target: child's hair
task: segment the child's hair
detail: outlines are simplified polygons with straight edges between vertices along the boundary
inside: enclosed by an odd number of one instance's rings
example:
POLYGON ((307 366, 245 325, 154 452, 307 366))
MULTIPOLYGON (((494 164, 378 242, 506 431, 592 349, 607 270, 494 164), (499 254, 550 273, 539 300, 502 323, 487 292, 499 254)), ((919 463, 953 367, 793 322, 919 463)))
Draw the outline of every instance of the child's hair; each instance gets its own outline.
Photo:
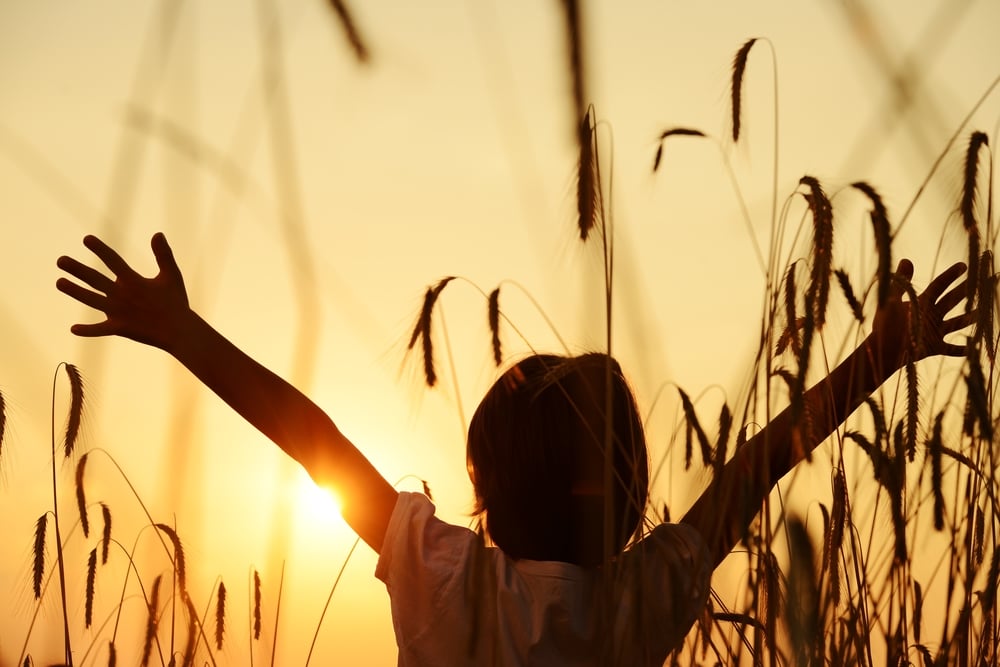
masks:
POLYGON ((555 560, 588 566, 603 562, 605 498, 603 480, 609 410, 612 453, 612 491, 609 498, 613 521, 611 541, 615 555, 624 549, 641 524, 648 494, 648 455, 640 417, 632 393, 617 362, 605 353, 591 353, 573 357, 534 355, 521 360, 497 380, 480 403, 470 423, 467 447, 467 462, 476 494, 476 512, 493 542, 506 554, 514 559, 555 560))

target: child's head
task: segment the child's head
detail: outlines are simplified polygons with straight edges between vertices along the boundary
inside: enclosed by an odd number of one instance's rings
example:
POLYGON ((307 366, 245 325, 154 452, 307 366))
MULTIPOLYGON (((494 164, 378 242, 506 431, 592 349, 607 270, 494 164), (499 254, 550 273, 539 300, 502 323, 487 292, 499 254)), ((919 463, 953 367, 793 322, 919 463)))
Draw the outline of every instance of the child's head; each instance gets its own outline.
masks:
POLYGON ((614 522, 611 540, 616 553, 620 552, 639 528, 648 494, 648 460, 641 420, 631 391, 617 362, 605 354, 594 353, 573 357, 535 355, 522 360, 501 376, 484 397, 470 423, 467 450, 468 464, 477 499, 476 513, 482 516, 492 541, 510 557, 537 560, 556 560, 590 566, 601 563, 603 556, 604 479, 605 443, 610 440, 612 452, 612 488, 608 498, 614 522), (610 406, 610 439, 606 433, 610 406))

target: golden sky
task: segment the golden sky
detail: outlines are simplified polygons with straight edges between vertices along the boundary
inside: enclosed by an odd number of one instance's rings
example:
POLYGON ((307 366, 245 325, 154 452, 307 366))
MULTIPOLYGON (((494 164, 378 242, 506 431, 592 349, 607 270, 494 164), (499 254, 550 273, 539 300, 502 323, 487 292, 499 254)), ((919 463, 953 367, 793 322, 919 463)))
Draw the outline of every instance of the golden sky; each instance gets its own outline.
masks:
MULTIPOLYGON (((79 239, 88 232, 104 236, 143 272, 153 270, 148 237, 162 229, 171 240, 195 308, 250 354, 307 390, 388 477, 413 490, 428 480, 443 518, 464 523, 472 501, 464 463, 463 422, 494 377, 484 295, 501 283, 501 308, 526 339, 504 329, 508 359, 534 348, 560 351, 560 344, 532 302, 534 298, 573 351, 604 346, 599 248, 581 245, 575 232, 575 156, 559 3, 370 0, 350 3, 373 58, 365 67, 355 62, 332 12, 321 0, 177 2, 6 0, 0 4, 0 387, 6 400, 8 430, 0 460, 0 666, 17 661, 34 607, 30 585, 33 524, 51 504, 49 443, 51 380, 60 360, 79 365, 89 389, 83 450, 101 448, 119 463, 157 521, 176 524, 187 549, 196 600, 205 605, 219 575, 230 589, 230 642, 222 655, 225 664, 247 664, 248 572, 262 572, 270 647, 282 560, 285 570, 276 664, 302 664, 328 592, 354 538, 337 518, 309 512, 299 470, 165 355, 124 340, 74 340, 68 326, 89 316, 54 289, 57 255, 87 258, 79 239), (447 274, 463 277, 444 292, 436 321, 440 387, 423 389, 418 358, 403 356, 425 287, 447 274)), ((765 249, 770 238, 775 101, 778 109, 778 207, 804 173, 818 177, 832 193, 861 178, 879 189, 896 221, 964 119, 1000 72, 1000 4, 990 1, 696 3, 595 0, 584 4, 589 84, 614 185, 616 272, 615 348, 647 410, 664 382, 738 399, 755 352, 765 284, 750 235, 765 249), (744 85, 744 135, 736 146, 729 136, 729 76, 734 52, 749 37, 766 37, 751 54, 744 85), (650 171, 660 132, 673 127, 698 128, 715 139, 672 139, 656 175, 650 171), (724 160, 728 160, 752 218, 745 223, 724 160)), ((387 595, 373 576, 375 555, 362 544, 347 567, 318 636, 315 664, 389 665, 395 661, 387 595)), ((915 259, 917 284, 964 253, 954 220, 964 137, 974 128, 996 136, 1000 93, 992 93, 966 126, 897 238, 896 250, 915 259)), ((144 520, 109 458, 95 453, 87 469, 87 496, 111 505, 122 543, 130 547, 144 520)), ((863 205, 844 195, 834 263, 862 272, 872 264, 863 205)), ((71 616, 82 617, 83 567, 91 544, 77 531, 69 541, 71 616)), ((56 647, 61 613, 51 591, 36 626, 31 650, 41 664, 47 636, 56 647)), ((684 510, 703 480, 694 475, 659 480, 656 497, 684 510)), ((59 459, 65 523, 73 522, 73 464, 59 459)), ((96 596, 109 614, 123 579, 101 572, 96 596)), ((676 398, 657 406, 662 432, 651 454, 663 458, 676 398)), ((130 624, 144 624, 144 606, 134 598, 125 602, 130 624)), ((61 429, 67 392, 60 374, 54 422, 61 429)), ((81 630, 74 642, 81 654, 96 635, 81 630)), ((166 566, 151 547, 147 576, 166 566)))

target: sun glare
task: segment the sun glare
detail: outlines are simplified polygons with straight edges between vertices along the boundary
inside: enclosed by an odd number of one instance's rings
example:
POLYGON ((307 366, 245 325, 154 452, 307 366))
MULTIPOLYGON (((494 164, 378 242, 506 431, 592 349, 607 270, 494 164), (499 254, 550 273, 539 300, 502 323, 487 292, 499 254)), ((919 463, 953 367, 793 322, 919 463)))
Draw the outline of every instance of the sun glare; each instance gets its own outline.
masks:
POLYGON ((341 508, 339 499, 335 493, 330 489, 317 485, 303 469, 300 473, 297 485, 296 502, 296 512, 308 520, 328 522, 341 519, 341 508))

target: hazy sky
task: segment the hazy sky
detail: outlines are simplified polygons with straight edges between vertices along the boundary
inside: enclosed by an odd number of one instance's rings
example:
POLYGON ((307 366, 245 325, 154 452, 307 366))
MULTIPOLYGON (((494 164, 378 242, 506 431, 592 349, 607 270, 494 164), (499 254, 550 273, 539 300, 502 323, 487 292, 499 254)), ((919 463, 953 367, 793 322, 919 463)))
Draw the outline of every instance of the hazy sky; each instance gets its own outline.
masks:
MULTIPOLYGON (((256 567, 263 575, 269 649, 282 560, 286 569, 277 664, 303 663, 325 598, 354 538, 337 518, 309 513, 298 469, 163 354, 122 340, 79 341, 67 333, 70 324, 89 316, 54 289, 56 257, 67 252, 89 260, 79 241, 86 232, 103 235, 143 272, 153 269, 148 237, 163 229, 173 245, 195 308, 253 356, 302 386, 392 481, 411 474, 402 489, 428 479, 443 518, 465 523, 472 501, 464 463, 463 423, 494 376, 484 294, 500 286, 507 358, 534 348, 560 350, 534 299, 573 351, 604 347, 600 246, 580 243, 575 230, 575 157, 559 2, 351 2, 372 57, 368 65, 357 64, 331 11, 321 0, 177 2, 3 0, 0 4, 0 390, 6 399, 8 432, 0 458, 0 666, 17 661, 34 607, 30 584, 33 524, 52 505, 49 464, 51 379, 59 361, 77 363, 87 380, 88 405, 82 450, 101 448, 120 464, 157 521, 176 523, 187 550, 196 601, 206 606, 217 575, 230 588, 231 640, 222 656, 225 664, 247 664, 248 572, 256 567), (426 286, 447 275, 461 276, 443 294, 435 322, 440 387, 422 388, 419 358, 403 356, 426 286)), ((613 175, 616 297, 615 346, 647 410, 664 382, 738 400, 756 349, 765 283, 751 237, 766 250, 771 230, 774 104, 778 111, 778 207, 782 206, 803 174, 817 176, 831 193, 860 178, 876 185, 897 221, 954 132, 1000 72, 1000 4, 991 1, 686 3, 592 1, 584 5, 589 88, 601 126, 605 174, 613 175), (749 37, 765 37, 752 51, 744 83, 744 134, 735 147, 729 134, 729 79, 733 54, 749 37), (657 174, 651 171, 658 135, 671 127, 698 128, 715 139, 671 139, 657 174), (751 215, 746 223, 724 162, 728 160, 751 215)), ((387 595, 372 575, 376 556, 362 544, 349 564, 320 632, 316 663, 395 664, 387 595)), ((996 135, 1000 101, 995 91, 973 117, 898 235, 895 249, 916 261, 918 283, 965 252, 953 220, 963 146, 972 128, 996 135)), ((87 497, 111 505, 121 543, 150 552, 144 578, 167 566, 127 487, 107 457, 95 452, 87 469, 87 497)), ((846 192, 837 201, 836 264, 867 278, 872 265, 864 203, 846 192)), ((71 617, 81 624, 85 556, 95 542, 76 531, 69 539, 71 617)), ((659 480, 656 497, 683 511, 703 480, 695 475, 659 480)), ((57 658, 41 649, 61 621, 53 587, 34 631, 35 663, 57 658)), ((667 394, 657 406, 652 456, 663 458, 677 402, 667 394)), ((98 603, 108 615, 121 592, 123 554, 117 553, 117 570, 98 573, 98 603)), ((74 522, 73 463, 59 459, 64 525, 74 522)), ((139 643, 145 608, 134 596, 125 602, 128 641, 139 643)), ((60 375, 54 423, 62 428, 66 390, 60 375)), ((74 643, 81 655, 96 635, 80 630, 74 643)), ((789 239, 799 223, 801 199, 789 212, 789 239)), ((850 319, 842 307, 833 324, 850 319)))

